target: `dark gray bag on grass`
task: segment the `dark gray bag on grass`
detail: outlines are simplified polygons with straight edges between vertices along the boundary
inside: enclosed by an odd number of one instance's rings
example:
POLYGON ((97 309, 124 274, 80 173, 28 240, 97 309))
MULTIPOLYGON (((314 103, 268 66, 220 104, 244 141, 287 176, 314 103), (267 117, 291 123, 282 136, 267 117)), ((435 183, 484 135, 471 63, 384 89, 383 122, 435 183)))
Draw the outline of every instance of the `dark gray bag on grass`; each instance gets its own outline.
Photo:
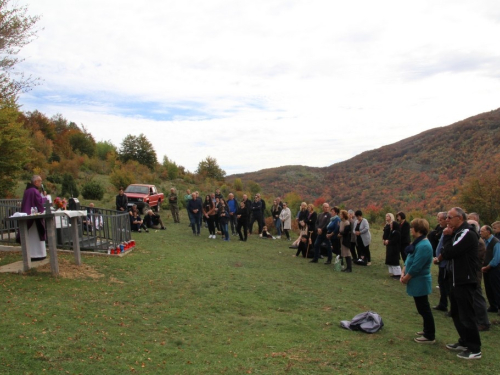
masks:
POLYGON ((340 323, 341 327, 351 330, 356 331, 362 331, 368 333, 374 333, 380 330, 384 325, 383 321, 379 314, 371 311, 367 311, 359 314, 354 317, 351 321, 341 321, 340 323))

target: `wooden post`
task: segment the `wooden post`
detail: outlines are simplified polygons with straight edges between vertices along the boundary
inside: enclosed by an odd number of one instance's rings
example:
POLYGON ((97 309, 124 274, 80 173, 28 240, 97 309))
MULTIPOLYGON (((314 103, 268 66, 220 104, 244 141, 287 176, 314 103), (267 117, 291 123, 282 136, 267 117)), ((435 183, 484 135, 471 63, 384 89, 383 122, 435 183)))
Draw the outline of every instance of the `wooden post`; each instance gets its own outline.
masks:
MULTIPOLYGON (((79 266, 82 264, 81 260, 81 256, 79 238, 78 225, 79 227, 78 221, 78 217, 72 217, 70 222, 71 224, 71 229, 73 245, 72 245, 74 253, 75 260, 75 264, 79 266)), ((86 224, 89 225, 91 224, 86 224)))
POLYGON ((59 275, 59 271, 57 253, 57 247, 55 234, 56 232, 55 218, 52 212, 51 207, 51 203, 47 200, 44 205, 44 215, 51 215, 51 217, 46 217, 45 222, 47 239, 49 250, 51 271, 54 277, 59 275))
POLYGON ((27 272, 31 267, 31 259, 27 245, 28 243, 28 234, 27 221, 25 220, 19 220, 18 223, 19 228, 20 232, 21 247, 23 262, 23 272, 27 272))
MULTIPOLYGON (((45 221, 47 237, 50 256, 50 261, 51 271, 54 277, 59 275, 59 271, 57 253, 55 233, 56 232, 55 223, 55 217, 48 217, 45 221)), ((49 211, 50 213, 50 208, 49 211)))

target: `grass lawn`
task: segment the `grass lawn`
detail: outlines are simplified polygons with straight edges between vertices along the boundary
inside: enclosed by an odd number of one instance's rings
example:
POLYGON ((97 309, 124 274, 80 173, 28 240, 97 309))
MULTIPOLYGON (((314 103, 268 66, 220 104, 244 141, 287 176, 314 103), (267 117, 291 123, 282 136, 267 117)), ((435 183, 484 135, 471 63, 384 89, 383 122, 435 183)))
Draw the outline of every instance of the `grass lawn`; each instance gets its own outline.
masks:
MULTIPOLYGON (((84 267, 91 267, 94 277, 74 278, 53 278, 49 273, 33 271, 26 275, 0 274, 0 374, 271 374, 447 374, 498 373, 499 360, 497 314, 490 314, 493 329, 482 334, 483 359, 474 361, 461 360, 445 348, 446 343, 456 342, 458 338, 451 319, 440 312, 434 314, 437 328, 437 344, 419 345, 413 341, 414 333, 422 329, 422 322, 411 298, 400 283, 389 278, 384 262, 386 249, 381 246, 381 232, 373 230, 372 267, 355 266, 352 274, 333 272, 333 266, 309 263, 306 259, 291 257, 295 252, 285 240, 262 240, 254 235, 245 244, 232 237, 230 242, 209 239, 205 228, 199 238, 192 235, 185 217, 181 217, 182 224, 168 224, 167 230, 133 235, 138 247, 124 258, 83 256, 84 267), (373 335, 341 329, 338 323, 366 310, 377 311, 386 325, 381 331, 373 335)), ((19 259, 19 254, 0 253, 0 266, 19 259)), ((430 304, 435 305, 438 300, 438 289, 434 289, 430 304)), ((60 254, 61 261, 72 262, 72 255, 60 254)))

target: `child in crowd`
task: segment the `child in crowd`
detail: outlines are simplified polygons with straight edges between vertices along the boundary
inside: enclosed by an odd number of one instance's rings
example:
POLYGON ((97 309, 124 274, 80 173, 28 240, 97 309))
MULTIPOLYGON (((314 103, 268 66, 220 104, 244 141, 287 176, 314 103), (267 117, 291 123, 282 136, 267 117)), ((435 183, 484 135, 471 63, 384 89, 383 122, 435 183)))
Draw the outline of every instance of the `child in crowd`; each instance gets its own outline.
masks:
POLYGON ((145 225, 144 225, 143 221, 139 215, 137 211, 131 211, 130 221, 131 225, 131 231, 135 231, 140 233, 142 228, 143 229, 149 233, 149 231, 145 225))
POLYGON ((267 226, 263 226, 263 228, 261 234, 259 236, 264 239, 270 238, 275 239, 275 237, 270 234, 268 230, 267 226))
POLYGON ((293 256, 298 257, 302 252, 302 257, 314 258, 314 250, 310 244, 309 243, 309 239, 307 235, 303 235, 300 237, 300 241, 298 246, 297 253, 293 256))

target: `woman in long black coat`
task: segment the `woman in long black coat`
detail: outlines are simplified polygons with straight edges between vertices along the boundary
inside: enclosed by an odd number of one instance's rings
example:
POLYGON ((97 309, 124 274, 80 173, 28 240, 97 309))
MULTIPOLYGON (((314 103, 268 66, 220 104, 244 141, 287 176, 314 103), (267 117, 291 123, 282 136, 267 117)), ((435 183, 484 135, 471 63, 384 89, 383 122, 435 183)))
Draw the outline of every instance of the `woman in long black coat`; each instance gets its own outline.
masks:
POLYGON ((401 240, 400 248, 401 258, 403 259, 403 263, 406 259, 407 255, 405 251, 406 247, 410 245, 411 241, 410 232, 410 225, 406 220, 406 216, 404 212, 401 211, 397 213, 396 218, 400 226, 401 240))
POLYGON ((386 223, 383 229, 383 242, 385 245, 385 240, 388 240, 391 230, 391 224, 395 219, 393 214, 391 213, 387 213, 385 216, 385 223, 386 223))
POLYGON ((388 267, 389 272, 392 277, 399 280, 401 275, 400 258, 400 246, 401 236, 399 224, 394 220, 390 225, 390 231, 388 239, 384 240, 384 244, 386 245, 386 259, 385 263, 388 267))
POLYGON ((239 240, 242 241, 247 241, 248 216, 248 210, 245 204, 246 203, 242 201, 241 203, 240 201, 240 206, 237 210, 236 212, 237 222, 237 227, 236 229, 239 236, 239 240), (244 236, 241 231, 243 227, 244 236))
POLYGON ((314 205, 312 204, 307 205, 308 211, 308 215, 306 221, 306 222, 310 244, 313 247, 317 236, 316 229, 317 214, 314 209, 314 205))

